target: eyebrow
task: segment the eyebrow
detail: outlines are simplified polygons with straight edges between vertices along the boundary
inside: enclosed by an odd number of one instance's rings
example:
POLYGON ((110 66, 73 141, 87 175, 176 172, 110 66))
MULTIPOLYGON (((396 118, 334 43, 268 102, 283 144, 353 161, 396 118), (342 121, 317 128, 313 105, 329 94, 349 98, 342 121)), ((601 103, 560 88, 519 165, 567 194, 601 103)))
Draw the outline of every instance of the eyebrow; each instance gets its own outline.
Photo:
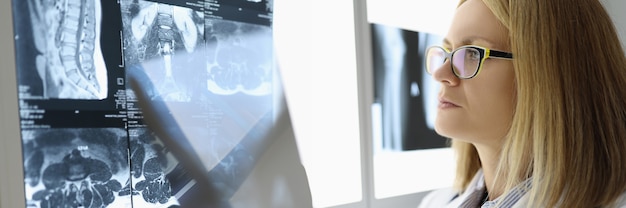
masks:
MULTIPOLYGON (((498 45, 497 44, 485 38, 478 36, 470 36, 463 39, 459 42, 460 44, 460 46, 469 45, 475 44, 477 40, 478 41, 485 42, 485 43, 489 44, 490 47, 494 47, 498 45)), ((452 44, 450 40, 446 38, 444 38, 443 41, 443 46, 446 47, 452 47, 452 44)))
POLYGON ((448 47, 452 45, 451 44, 450 41, 446 38, 444 38, 443 41, 443 45, 444 47, 448 47))

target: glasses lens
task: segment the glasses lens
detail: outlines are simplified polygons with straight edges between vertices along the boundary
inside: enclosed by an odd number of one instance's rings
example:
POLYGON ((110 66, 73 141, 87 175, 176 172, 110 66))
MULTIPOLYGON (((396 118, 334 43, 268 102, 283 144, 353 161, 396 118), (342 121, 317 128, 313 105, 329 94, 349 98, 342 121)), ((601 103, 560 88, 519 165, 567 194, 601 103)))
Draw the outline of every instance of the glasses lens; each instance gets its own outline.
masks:
POLYGON ((428 49, 426 57, 426 69, 429 74, 434 74, 437 70, 441 68, 445 61, 445 51, 441 48, 437 47, 433 47, 428 49))
POLYGON ((455 52, 452 58, 453 70, 456 75, 461 78, 469 78, 475 75, 478 69, 481 57, 480 51, 476 49, 472 48, 462 48, 455 52))

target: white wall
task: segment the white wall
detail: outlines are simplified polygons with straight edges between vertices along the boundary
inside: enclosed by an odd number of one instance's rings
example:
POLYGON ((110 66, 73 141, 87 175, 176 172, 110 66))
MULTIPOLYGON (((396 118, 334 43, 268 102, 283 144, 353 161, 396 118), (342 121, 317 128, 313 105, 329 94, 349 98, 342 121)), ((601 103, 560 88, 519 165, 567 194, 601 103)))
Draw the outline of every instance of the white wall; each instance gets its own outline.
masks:
POLYGON ((626 51, 626 1, 622 0, 601 0, 604 4, 610 15, 611 15, 614 22, 616 26, 621 39, 622 45, 623 46, 625 51, 626 51))

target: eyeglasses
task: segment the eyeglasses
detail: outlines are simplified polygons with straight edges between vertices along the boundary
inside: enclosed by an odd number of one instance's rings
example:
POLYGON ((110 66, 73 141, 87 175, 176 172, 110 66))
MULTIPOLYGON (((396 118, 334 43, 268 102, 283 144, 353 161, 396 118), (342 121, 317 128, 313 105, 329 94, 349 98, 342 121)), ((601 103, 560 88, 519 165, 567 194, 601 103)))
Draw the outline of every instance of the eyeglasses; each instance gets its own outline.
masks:
POLYGON ((480 71, 484 61, 488 58, 513 59, 513 54, 511 53, 488 49, 483 47, 471 45, 467 45, 458 48, 451 52, 440 46, 431 46, 426 51, 426 69, 428 73, 432 75, 444 65, 445 61, 449 59, 452 60, 451 69, 456 76, 461 79, 469 79, 475 77, 480 71))

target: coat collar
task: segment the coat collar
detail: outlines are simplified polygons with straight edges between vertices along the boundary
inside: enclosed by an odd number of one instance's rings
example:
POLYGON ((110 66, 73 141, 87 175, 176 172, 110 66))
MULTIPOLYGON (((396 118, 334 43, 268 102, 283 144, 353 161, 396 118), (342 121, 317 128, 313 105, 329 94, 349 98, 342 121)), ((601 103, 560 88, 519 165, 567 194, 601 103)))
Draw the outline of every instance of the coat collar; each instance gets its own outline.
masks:
MULTIPOLYGON (((475 206, 483 201, 485 186, 484 175, 482 169, 477 172, 468 186, 461 194, 450 202, 447 207, 452 208, 470 206, 475 206)), ((486 201, 480 208, 489 208, 498 206, 499 207, 525 207, 528 201, 528 192, 532 185, 532 179, 530 178, 524 181, 505 194, 492 201, 486 201)))

